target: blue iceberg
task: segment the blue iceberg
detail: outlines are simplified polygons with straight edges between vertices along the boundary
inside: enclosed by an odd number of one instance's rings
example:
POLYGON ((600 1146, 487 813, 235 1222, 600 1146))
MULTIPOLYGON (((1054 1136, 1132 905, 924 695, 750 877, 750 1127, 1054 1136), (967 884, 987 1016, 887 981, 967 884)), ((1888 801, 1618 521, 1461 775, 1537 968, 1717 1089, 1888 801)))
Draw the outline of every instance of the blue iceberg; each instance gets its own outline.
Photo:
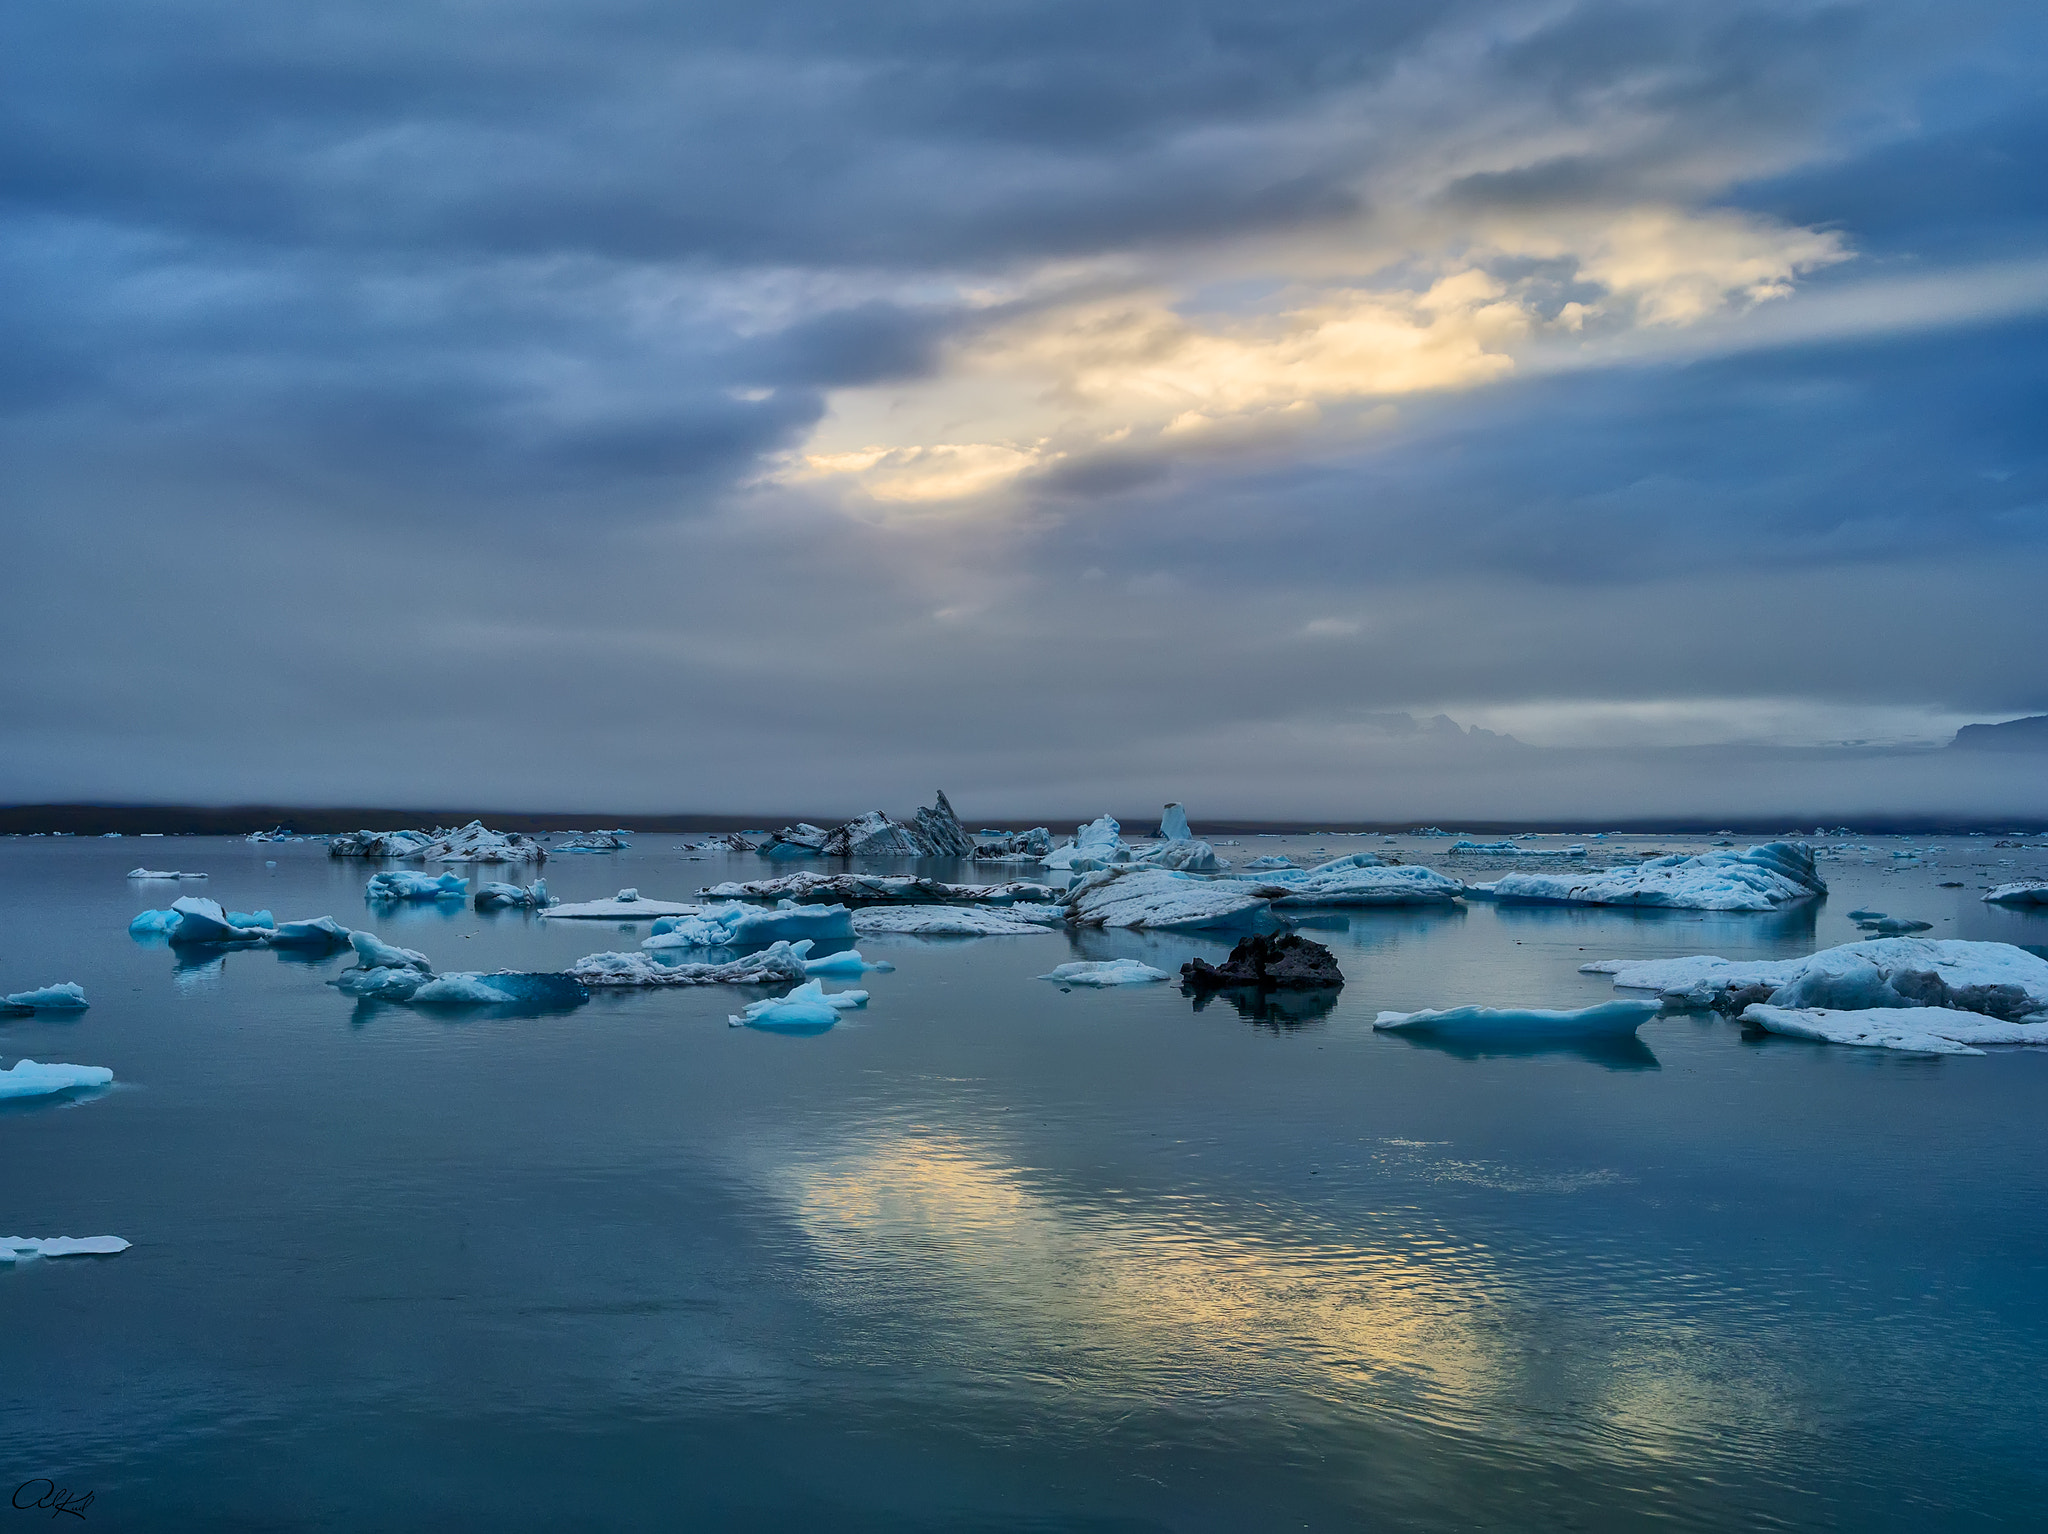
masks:
POLYGON ((451 872, 435 876, 409 870, 399 870, 376 874, 367 882, 365 900, 375 903, 440 900, 449 899, 460 901, 467 897, 467 881, 451 872))
POLYGON ((6 995, 4 1001, 5 1008, 22 1011, 83 1011, 88 1005, 83 987, 75 982, 63 982, 28 991, 6 995))

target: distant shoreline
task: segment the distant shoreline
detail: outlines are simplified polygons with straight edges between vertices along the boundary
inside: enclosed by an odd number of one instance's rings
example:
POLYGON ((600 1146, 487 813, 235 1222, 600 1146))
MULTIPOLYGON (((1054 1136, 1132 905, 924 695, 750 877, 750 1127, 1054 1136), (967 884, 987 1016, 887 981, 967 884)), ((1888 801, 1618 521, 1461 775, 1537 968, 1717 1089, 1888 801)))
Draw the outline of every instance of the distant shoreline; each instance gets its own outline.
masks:
MULTIPOLYGON (((639 814, 614 810, 563 813, 465 808, 387 808, 266 805, 219 806, 99 803, 49 803, 0 806, 0 833, 67 832, 83 837, 120 833, 244 835, 281 826, 299 834, 461 825, 478 818, 494 830, 539 832, 621 827, 648 833, 708 832, 749 828, 774 829, 804 820, 831 827, 846 815, 787 813, 639 814)), ((1751 817, 1713 821, 1675 817, 1637 817, 1600 821, 1579 819, 1519 820, 1479 817, 1438 820, 1444 830, 1476 835, 1546 832, 1564 834, 1710 835, 1724 831, 1743 837, 1784 836, 1789 824, 1804 827, 1845 824, 1842 816, 1813 811, 1766 821, 1751 817)), ((1205 839, 1266 834, 1300 835, 1357 833, 1406 834, 1418 829, 1418 821, 1270 820, 1197 815, 1196 832, 1205 839)), ((1955 818, 1899 815, 1848 820, 1853 835, 2011 833, 2020 824, 2037 833, 2048 829, 2038 816, 1955 818)), ((1089 816, 1070 813, 1050 816, 975 818, 968 829, 1021 830, 1044 824, 1060 835, 1089 816)), ((1118 817, 1133 835, 1156 829, 1156 812, 1118 817)))

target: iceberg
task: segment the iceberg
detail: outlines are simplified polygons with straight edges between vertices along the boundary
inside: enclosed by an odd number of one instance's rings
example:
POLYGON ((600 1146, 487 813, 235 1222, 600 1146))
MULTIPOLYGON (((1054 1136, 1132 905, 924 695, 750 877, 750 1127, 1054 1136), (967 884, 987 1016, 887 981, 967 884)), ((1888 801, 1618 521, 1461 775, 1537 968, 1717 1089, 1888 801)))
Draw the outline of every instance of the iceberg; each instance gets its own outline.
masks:
POLYGON ((1472 855, 1550 858, 1582 858, 1588 854, 1584 845, 1576 844, 1560 848, 1532 848, 1519 846, 1513 841, 1482 843, 1458 839, 1446 850, 1449 855, 1467 854, 1472 855))
POLYGON ((416 851, 405 855, 438 862, 501 863, 540 862, 546 860, 547 852, 534 838, 518 833, 501 833, 488 830, 479 819, 455 831, 439 834, 416 851))
POLYGON ((895 822, 879 810, 841 825, 826 835, 820 849, 822 856, 842 858, 861 857, 918 857, 926 854, 927 848, 916 832, 895 822))
POLYGON ((536 880, 533 885, 524 887, 511 883, 488 881, 481 883, 473 898, 474 908, 479 911, 508 908, 542 909, 547 907, 550 901, 545 880, 536 880))
POLYGON ((276 924, 267 940, 272 947, 316 950, 335 949, 351 945, 352 932, 327 915, 316 918, 294 920, 276 924))
POLYGON ((1679 854, 1651 859, 1633 867, 1582 873, 1517 873, 1472 890, 1505 901, 1641 906, 1720 911, 1773 911, 1788 903, 1825 895, 1827 887, 1815 871, 1811 847, 1803 843, 1775 842, 1752 847, 1745 852, 1715 851, 1689 856, 1679 854))
POLYGON ((1911 1053, 1981 1055, 1984 1045, 2048 1045, 2048 1021, 2032 1023, 1993 1020, 1974 1012, 1943 1008, 1901 1008, 1859 1009, 1799 1008, 1759 1003, 1745 1007, 1740 1021, 1776 1034, 1844 1045, 1881 1048, 1911 1053))
POLYGON ((715 833, 694 844, 694 850, 709 851, 752 852, 757 850, 756 844, 741 833, 715 833))
POLYGON ((1269 899, 1276 910, 1297 910, 1449 904, 1469 892, 1467 884, 1418 865, 1383 865, 1373 854, 1357 854, 1306 870, 1250 880, 1234 880, 1240 887, 1269 899))
POLYGON ((1247 870, 1293 869, 1297 866, 1290 857, 1269 855, 1251 860, 1242 866, 1247 870))
POLYGON ((886 934, 927 937, 956 937, 1048 934, 1052 928, 1006 910, 969 906, 911 906, 878 906, 861 909, 851 914, 855 933, 863 937, 886 934))
POLYGON ((1082 925, 1161 930, 1190 930, 1252 926, 1271 920, 1271 901, 1234 880, 1204 880, 1182 872, 1141 867, 1113 867, 1086 873, 1068 892, 1065 903, 1072 920, 1082 925))
POLYGON ((825 874, 801 871, 777 878, 749 881, 728 881, 700 890, 700 898, 761 900, 790 899, 800 903, 829 902, 861 904, 890 903, 956 903, 1007 904, 1016 901, 1048 902, 1058 898, 1060 892, 1042 883, 1015 881, 992 885, 956 884, 914 875, 825 874))
POLYGON ((423 953, 384 942, 369 932, 355 931, 348 934, 348 941, 357 956, 359 967, 365 971, 381 969, 409 970, 424 974, 432 974, 432 965, 423 953))
POLYGON ((826 995, 820 981, 814 979, 796 987, 783 997, 755 1002, 744 1008, 742 1013, 728 1018, 729 1025, 804 1031, 822 1031, 836 1023, 839 1012, 866 1007, 870 994, 862 989, 826 995))
MULTIPOLYGON (((814 976, 848 977, 870 972, 893 971, 894 965, 884 962, 867 962, 858 949, 849 949, 814 959, 804 958, 805 973, 814 976)), ((809 945, 805 943, 801 946, 807 949, 809 945)))
POLYGON ((1159 836, 1166 841, 1189 841, 1194 840, 1182 803, 1174 802, 1164 806, 1159 836))
POLYGON ((8 1070, 0 1072, 0 1100, 15 1099, 55 1094, 74 1089, 105 1086, 113 1082, 113 1072, 109 1068, 57 1063, 43 1064, 24 1057, 8 1070))
POLYGON ((803 955, 790 943, 776 943, 766 950, 724 963, 663 964, 649 954, 634 952, 610 952, 587 955, 564 972, 578 983, 594 988, 673 987, 721 984, 752 985, 800 982, 806 978, 803 955))
POLYGON ((651 949, 695 947, 747 946, 781 941, 845 939, 855 935, 850 911, 844 905, 804 905, 785 900, 771 910, 735 903, 720 907, 705 907, 695 914, 664 917, 656 923, 641 947, 651 949))
POLYGON ((778 860, 821 857, 829 833, 823 828, 806 823, 799 823, 793 827, 786 827, 774 833, 760 851, 763 856, 778 860))
POLYGON ((371 1000, 400 1001, 410 1000, 414 993, 432 977, 416 969, 398 967, 358 968, 345 971, 327 983, 348 994, 371 1000))
POLYGON ((1571 1010, 1469 1006, 1409 1013, 1380 1011, 1374 1025, 1376 1030, 1470 1038, 1520 1038, 1561 1035, 1577 1036, 1631 1034, 1659 1010, 1658 1002, 1622 1000, 1571 1010))
POLYGON ((1119 823, 1112 817, 1105 815, 1078 828, 1074 837, 1051 851, 1041 860, 1048 868, 1077 872, 1087 872, 1129 862, 1132 856, 1131 848, 1121 839, 1119 823))
POLYGON ((1049 830, 1043 826, 1019 833, 982 832, 971 854, 976 861, 1040 861, 1052 850, 1053 843, 1049 830))
POLYGON ((240 913, 228 913, 215 901, 198 897, 180 897, 171 908, 179 919, 168 929, 170 942, 182 945, 261 941, 269 935, 268 925, 259 927, 235 919, 240 913))
POLYGON ((75 982, 63 982, 27 991, 5 995, 4 1008, 20 1011, 85 1011, 88 1005, 83 987, 75 982))
POLYGON ((374 903, 449 900, 461 901, 466 898, 468 885, 466 880, 452 873, 435 876, 407 870, 374 874, 366 885, 365 900, 374 903))
POLYGON ((0 1264, 10 1264, 23 1260, 83 1255, 112 1255, 129 1249, 131 1243, 121 1238, 111 1236, 30 1238, 0 1235, 0 1264))
POLYGON ((144 910, 131 920, 128 929, 131 934, 139 935, 168 933, 175 928, 181 919, 180 913, 172 910, 153 910, 144 910))
POLYGON ((627 850, 628 844, 624 833, 612 831, 598 831, 574 835, 570 840, 555 847, 555 853, 586 854, 606 853, 627 850))
POLYGON ((434 839, 428 832, 413 830, 399 830, 384 832, 362 831, 343 833, 328 838, 328 853, 332 857, 399 858, 416 856, 434 839))
POLYGON ((405 999, 418 1006, 507 1005, 570 1007, 588 1000, 588 991, 575 978, 563 973, 500 971, 487 973, 453 972, 425 979, 405 999))
POLYGON ((1982 899, 1987 902, 2017 906, 2048 905, 2048 882, 2017 882, 2002 885, 1985 894, 1982 899))
POLYGON ((2013 944, 1912 938, 1881 938, 1840 945, 1799 959, 1734 963, 1711 955, 1655 961, 1607 960, 1581 966, 1583 972, 1611 974, 1617 988, 1655 991, 1668 1003, 1735 1013, 1758 1002, 1790 1009, 1885 1010, 1928 1007, 1964 1011, 2018 1023, 2048 1015, 2048 961, 2013 944))
POLYGON ((937 790, 934 806, 917 810, 914 817, 914 829, 931 856, 965 858, 973 855, 974 843, 952 808, 943 790, 937 790))
POLYGON ((152 880, 199 880, 206 879, 210 876, 204 872, 160 871, 139 867, 130 871, 127 877, 131 879, 152 880))
POLYGON ((1120 959, 1111 961, 1078 961, 1059 965, 1052 971, 1037 978, 1069 986, 1100 988, 1165 981, 1171 978, 1168 973, 1132 959, 1120 959))
POLYGON ((637 888, 621 889, 614 897, 586 902, 554 905, 541 908, 541 913, 551 919, 594 919, 645 920, 696 915, 704 909, 698 904, 661 901, 641 897, 637 888))

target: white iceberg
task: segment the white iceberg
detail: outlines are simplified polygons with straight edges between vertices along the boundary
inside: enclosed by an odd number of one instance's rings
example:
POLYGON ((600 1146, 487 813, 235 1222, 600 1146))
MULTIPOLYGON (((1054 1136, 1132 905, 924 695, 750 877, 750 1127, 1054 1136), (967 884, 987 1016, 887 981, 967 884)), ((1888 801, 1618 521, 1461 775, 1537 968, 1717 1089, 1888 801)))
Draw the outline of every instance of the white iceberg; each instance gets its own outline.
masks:
MULTIPOLYGON (((805 973, 813 976, 854 977, 870 972, 893 971, 895 966, 886 962, 871 962, 866 960, 858 949, 849 949, 814 959, 804 958, 805 973)), ((808 949, 809 945, 807 941, 792 947, 808 949)))
POLYGON ((166 871, 153 870, 139 867, 130 871, 127 877, 131 879, 148 880, 198 880, 207 879, 209 875, 202 872, 166 871))
POLYGON ((819 980, 811 980, 791 990, 786 996, 751 1003, 739 1014, 728 1018, 730 1026, 819 1031, 834 1025, 840 1012, 866 1007, 870 994, 862 989, 826 994, 819 980))
POLYGON ((2002 885, 1985 894, 1982 899, 1987 902, 2019 906, 2036 905, 2048 905, 2048 882, 2016 882, 2002 885))
POLYGON ((597 854, 626 850, 629 845, 624 832, 610 831, 598 831, 575 835, 571 839, 556 846, 553 850, 558 854, 597 854))
MULTIPOLYGON (((200 944, 256 942, 267 938, 271 929, 267 920, 260 925, 248 919, 244 913, 229 913, 216 901, 199 897, 180 897, 170 909, 179 919, 167 929, 173 944, 200 944)), ((255 913, 267 917, 268 913, 255 913)))
POLYGON ((1583 972, 1612 974, 1616 988, 1656 991, 1669 1004, 1737 1011, 1754 1002, 1796 1009, 1857 1010, 1919 1008, 1955 1009, 2018 1023, 2048 1014, 2048 961, 2011 944, 1957 940, 1882 938, 1841 945, 1793 960, 1732 962, 1711 955, 1656 961, 1607 960, 1581 966, 1583 972))
POLYGON ((1641 906, 1720 911, 1769 911, 1826 893, 1826 886, 1815 871, 1812 849, 1804 843, 1776 842, 1755 846, 1742 853, 1723 851, 1655 858, 1633 867, 1581 873, 1517 873, 1472 890, 1505 901, 1641 906))
POLYGON ((1253 926, 1270 919, 1271 901, 1235 880, 1203 880, 1181 872, 1142 867, 1114 867, 1085 874, 1068 893, 1065 903, 1072 919, 1081 925, 1162 930, 1196 930, 1253 926))
POLYGON ((1042 861, 1047 868, 1079 872, 1091 871, 1131 861, 1132 849, 1121 839, 1119 823, 1112 817, 1105 815, 1077 828, 1075 837, 1046 854, 1042 861))
POLYGON ((349 934, 348 940, 357 957, 361 970, 400 969, 431 975, 432 965, 425 954, 387 943, 368 932, 356 931, 349 934))
POLYGON ((333 857, 398 858, 416 856, 435 838, 427 832, 415 830, 397 830, 384 832, 362 831, 341 833, 328 838, 328 853, 333 857))
POLYGON ((1357 854, 1301 871, 1283 872, 1249 880, 1238 879, 1239 886, 1269 899, 1276 910, 1449 904, 1469 892, 1466 883, 1419 865, 1384 865, 1373 854, 1357 854))
POLYGON ((5 995, 4 1008, 25 1011, 85 1011, 88 1005, 83 987, 75 982, 63 982, 27 991, 5 995))
POLYGON ((1013 881, 990 885, 960 884, 912 875, 823 874, 806 870, 765 880, 723 882, 700 891, 700 898, 735 900, 793 900, 802 902, 1007 904, 1016 901, 1048 902, 1057 899, 1059 892, 1044 883, 1013 881))
POLYGON ((1173 978, 1167 973, 1132 959, 1119 959, 1110 961, 1077 961, 1059 965, 1052 971, 1037 978, 1069 986, 1100 988, 1165 981, 1173 978))
POLYGON ((968 906, 876 906, 855 911, 852 915, 854 931, 861 936, 891 934, 933 937, 1006 936, 1044 934, 1053 929, 1007 910, 968 906))
POLYGON ((1564 1036, 1579 1037, 1630 1034, 1659 1011, 1658 1002, 1622 1000, 1571 1010, 1469 1006, 1407 1013, 1380 1011, 1373 1027, 1380 1031, 1402 1031, 1444 1037, 1507 1039, 1564 1036))
POLYGON ((649 920, 667 917, 695 916, 705 909, 696 902, 673 902, 649 899, 641 896, 636 888, 621 889, 614 897, 578 903, 557 904, 543 908, 541 914, 551 919, 590 919, 649 920))
POLYGON ((850 938, 855 934, 850 911, 843 905, 805 905, 786 900, 771 909, 734 903, 719 907, 706 907, 695 913, 659 919, 642 945, 643 949, 744 946, 781 941, 813 940, 818 941, 850 938))
POLYGON ((409 870, 399 870, 374 874, 366 885, 365 900, 376 903, 467 899, 468 881, 453 873, 436 876, 409 870))
POLYGON ((327 915, 276 923, 267 941, 271 947, 303 949, 332 949, 350 945, 352 932, 327 915))
POLYGON ((1822 1008, 1796 1008, 1760 1003, 1745 1007, 1740 1020, 1774 1033, 1818 1041, 1915 1053, 1980 1055, 1985 1045, 2048 1045, 2048 1020, 2029 1024, 1991 1019, 1974 1012, 1943 1008, 1893 1008, 1846 1010, 1822 1008))
POLYGON ((803 957, 796 944, 776 943, 766 950, 724 963, 663 964, 646 952, 610 952, 587 955, 564 972, 572 979, 592 988, 675 987, 721 984, 751 985, 800 982, 806 978, 803 957))
POLYGON ((1295 869, 1297 866, 1291 858, 1285 856, 1269 855, 1253 859, 1243 865, 1244 870, 1295 869))
POLYGON ((11 1264, 18 1261, 81 1255, 112 1255, 129 1249, 131 1243, 121 1238, 111 1236, 30 1238, 13 1236, 0 1236, 0 1263, 11 1264))
POLYGON ((8 1070, 0 1072, 0 1100, 50 1095, 79 1088, 106 1086, 113 1082, 113 1072, 110 1068, 59 1063, 42 1064, 24 1057, 8 1070))
POLYGON ((872 811, 827 833, 819 847, 821 855, 832 857, 917 857, 927 855, 929 849, 915 831, 894 821, 881 811, 872 811))
POLYGON ((405 855, 443 863, 512 863, 544 861, 548 854, 538 841, 521 833, 500 833, 489 830, 477 819, 460 829, 440 834, 413 852, 405 855))

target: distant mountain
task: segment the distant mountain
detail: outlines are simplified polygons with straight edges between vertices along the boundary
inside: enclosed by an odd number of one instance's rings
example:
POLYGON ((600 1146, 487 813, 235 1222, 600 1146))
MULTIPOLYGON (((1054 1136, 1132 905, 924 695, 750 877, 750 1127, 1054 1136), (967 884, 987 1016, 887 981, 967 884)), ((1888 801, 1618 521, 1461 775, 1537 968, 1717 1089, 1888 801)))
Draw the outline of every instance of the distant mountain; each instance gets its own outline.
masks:
POLYGON ((2048 752, 2048 715, 2026 717, 1997 724, 1975 724, 1961 727, 1951 743, 1951 748, 1978 751, 2024 752, 2048 752))
POLYGON ((1446 715, 1440 714, 1426 720, 1417 720, 1410 712, 1394 713, 1371 713, 1360 716, 1359 722, 1385 735, 1440 741, 1466 741, 1518 747, 1524 744, 1511 735, 1487 730, 1478 726, 1464 727, 1446 715))

